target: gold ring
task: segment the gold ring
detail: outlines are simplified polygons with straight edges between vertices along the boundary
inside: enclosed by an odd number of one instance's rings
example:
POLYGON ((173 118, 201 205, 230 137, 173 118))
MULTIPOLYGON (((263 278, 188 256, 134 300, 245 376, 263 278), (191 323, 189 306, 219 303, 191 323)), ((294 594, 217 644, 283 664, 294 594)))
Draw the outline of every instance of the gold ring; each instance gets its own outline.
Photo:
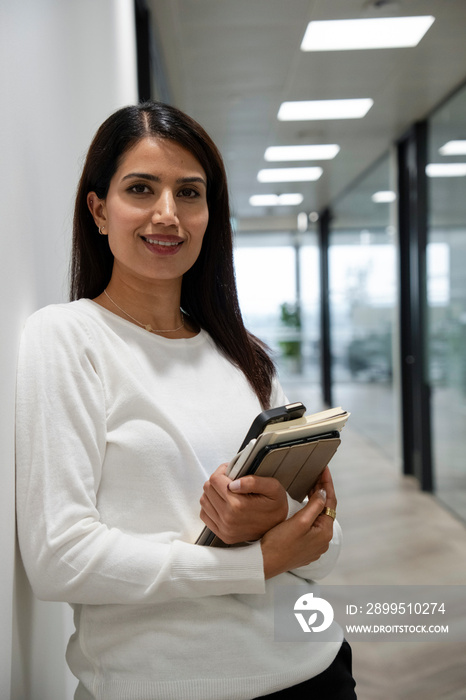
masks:
POLYGON ((332 509, 328 507, 325 507, 322 512, 322 513, 327 515, 331 517, 334 521, 336 517, 336 510, 332 509))

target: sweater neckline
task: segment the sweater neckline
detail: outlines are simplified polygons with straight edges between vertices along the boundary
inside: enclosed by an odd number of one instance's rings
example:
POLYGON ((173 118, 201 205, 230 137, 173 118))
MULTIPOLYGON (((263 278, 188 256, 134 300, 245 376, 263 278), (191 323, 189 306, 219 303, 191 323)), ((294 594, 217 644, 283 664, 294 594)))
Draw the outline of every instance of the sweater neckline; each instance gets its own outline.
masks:
POLYGON ((207 333, 201 328, 199 332, 194 336, 190 338, 169 338, 152 333, 150 333, 143 328, 138 326, 130 321, 125 319, 102 306, 91 299, 86 298, 82 298, 74 302, 86 307, 90 310, 93 315, 97 315, 107 323, 119 325, 128 330, 133 330, 135 334, 140 337, 145 338, 150 342, 160 342, 165 345, 169 343, 172 347, 176 344, 196 344, 206 339, 207 333))

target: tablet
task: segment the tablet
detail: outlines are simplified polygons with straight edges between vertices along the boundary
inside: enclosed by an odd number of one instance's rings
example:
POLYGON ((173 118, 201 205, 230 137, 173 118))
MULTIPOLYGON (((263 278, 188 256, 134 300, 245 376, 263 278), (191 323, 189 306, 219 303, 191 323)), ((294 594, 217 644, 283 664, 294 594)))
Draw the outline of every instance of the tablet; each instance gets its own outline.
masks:
MULTIPOLYGON (((341 442, 340 433, 350 415, 340 407, 283 423, 266 426, 263 431, 257 438, 253 438, 232 460, 226 473, 233 479, 251 474, 278 479, 293 499, 302 502, 312 489, 337 450, 341 442)), ((206 526, 195 543, 206 546, 228 546, 206 526)))

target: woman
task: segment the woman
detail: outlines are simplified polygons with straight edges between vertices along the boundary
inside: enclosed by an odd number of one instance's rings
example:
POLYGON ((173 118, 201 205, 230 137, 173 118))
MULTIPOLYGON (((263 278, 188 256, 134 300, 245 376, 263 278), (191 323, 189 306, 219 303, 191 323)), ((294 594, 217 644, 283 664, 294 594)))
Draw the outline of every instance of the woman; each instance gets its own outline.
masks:
POLYGON ((168 105, 149 103, 119 110, 100 127, 89 151, 78 190, 75 211, 70 303, 47 307, 32 316, 24 330, 19 361, 17 414, 18 530, 26 570, 37 597, 68 602, 74 607, 76 630, 68 646, 67 661, 79 681, 76 700, 250 699, 295 687, 296 697, 306 696, 322 682, 329 698, 354 698, 353 682, 345 660, 349 650, 338 641, 319 645, 274 643, 272 580, 284 583, 321 577, 331 569, 339 552, 340 529, 322 509, 337 507, 328 469, 306 506, 291 502, 277 480, 249 477, 232 482, 225 474, 225 462, 233 456, 253 418, 262 408, 287 402, 275 378, 273 365, 262 345, 244 329, 235 290, 227 184, 221 157, 209 137, 195 121, 168 105), (251 545, 227 549, 193 545, 204 523, 229 544, 253 540, 251 545))

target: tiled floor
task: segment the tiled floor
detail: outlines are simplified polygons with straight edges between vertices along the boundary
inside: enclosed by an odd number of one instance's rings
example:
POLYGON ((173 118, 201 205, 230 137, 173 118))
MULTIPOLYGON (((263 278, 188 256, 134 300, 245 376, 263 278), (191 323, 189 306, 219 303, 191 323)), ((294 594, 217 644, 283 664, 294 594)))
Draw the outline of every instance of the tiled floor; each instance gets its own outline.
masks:
MULTIPOLYGON (((331 465, 338 496, 338 517, 344 531, 344 548, 336 570, 324 581, 329 584, 355 584, 466 585, 466 527, 431 496, 420 492, 415 481, 399 475, 398 467, 380 449, 349 427, 345 427, 342 444, 331 465)), ((466 700, 466 643, 432 642, 353 642, 354 674, 358 684, 358 700, 466 700)))

